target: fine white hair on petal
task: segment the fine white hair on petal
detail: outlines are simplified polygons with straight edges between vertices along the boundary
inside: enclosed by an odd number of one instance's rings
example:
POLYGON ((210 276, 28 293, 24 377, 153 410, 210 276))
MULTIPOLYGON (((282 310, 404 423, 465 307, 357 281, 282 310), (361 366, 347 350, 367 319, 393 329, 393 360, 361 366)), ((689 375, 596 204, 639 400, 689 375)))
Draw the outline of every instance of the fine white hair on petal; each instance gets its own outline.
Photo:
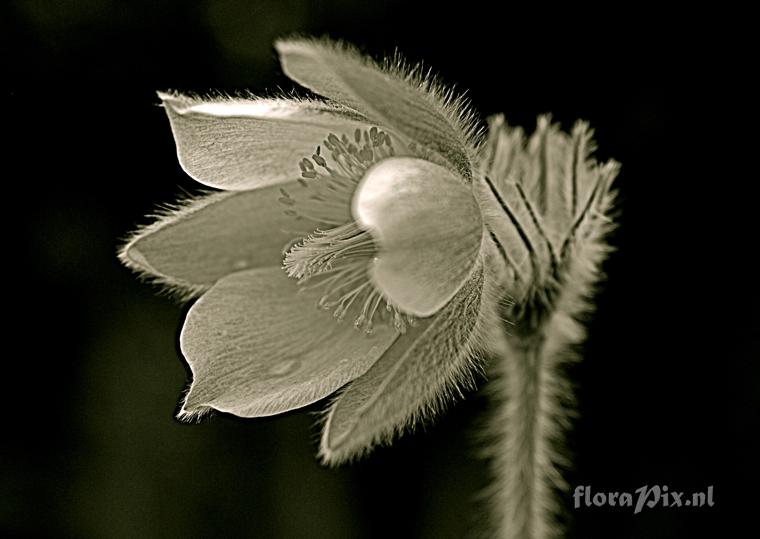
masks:
POLYGON ((150 283, 158 287, 160 292, 180 301, 186 301, 198 296, 210 287, 210 283, 192 283, 157 271, 141 253, 133 251, 135 244, 142 238, 147 236, 164 227, 166 223, 189 216, 196 211, 225 197, 226 193, 209 191, 194 195, 186 195, 177 199, 174 203, 163 203, 147 216, 151 223, 139 226, 119 242, 117 256, 120 262, 136 273, 141 281, 150 283))
POLYGON ((477 378, 482 376, 483 333, 491 318, 488 307, 494 304, 481 259, 470 279, 444 308, 432 317, 418 322, 416 326, 400 337, 367 373, 353 381, 335 398, 325 416, 320 446, 320 455, 324 463, 335 466, 364 456, 376 446, 388 444, 398 436, 436 418, 449 405, 475 388, 477 378))
POLYGON ((464 92, 459 92, 455 85, 447 85, 442 79, 440 75, 433 72, 430 68, 426 69, 422 63, 414 64, 408 60, 397 50, 392 57, 384 59, 381 66, 389 73, 403 80, 408 84, 422 92, 435 107, 439 109, 459 134, 461 142, 471 157, 473 163, 477 162, 477 155, 487 130, 474 110, 464 92))
POLYGON ((176 109, 180 114, 189 113, 196 113, 222 117, 266 117, 274 119, 288 119, 298 113, 299 107, 286 101, 270 100, 263 100, 248 102, 236 100, 231 100, 216 102, 203 102, 185 107, 176 109))
POLYGON ((285 119, 290 119, 294 121, 303 121, 300 115, 305 109, 317 115, 323 114, 327 115, 338 114, 352 120, 363 122, 367 119, 355 111, 341 106, 336 103, 331 103, 298 97, 283 96, 279 97, 261 97, 251 94, 244 97, 221 95, 213 95, 206 97, 197 96, 169 91, 170 92, 156 92, 163 105, 169 101, 179 114, 196 113, 221 117, 243 117, 285 119))
POLYGON ((203 99, 171 93, 158 93, 168 117, 176 144, 179 163, 192 178, 209 187, 227 190, 243 190, 292 181, 300 176, 298 164, 303 157, 310 156, 330 133, 351 134, 356 130, 369 127, 366 119, 356 112, 334 104, 310 100, 217 98, 203 99))
POLYGON ((545 286, 556 280, 565 260, 573 255, 571 247, 583 237, 590 223, 600 216, 599 204, 620 168, 614 161, 601 165, 591 155, 595 148, 590 127, 586 122, 577 121, 570 134, 562 132, 557 124, 552 124, 549 115, 538 116, 536 131, 527 138, 522 129, 509 126, 500 114, 489 119, 489 135, 481 150, 479 180, 475 185, 484 220, 499 246, 512 274, 511 291, 520 295, 531 291, 528 285, 545 286))
POLYGON ((382 65, 361 54, 354 48, 344 43, 321 39, 294 38, 280 40, 275 43, 286 75, 314 92, 355 110, 406 137, 410 143, 420 145, 433 152, 448 165, 466 178, 471 178, 478 143, 475 116, 469 111, 463 98, 455 97, 454 90, 447 90, 433 77, 422 75, 422 68, 409 68, 399 55, 382 65))
MULTIPOLYGON (((169 293, 184 299, 198 295, 226 275, 240 270, 263 266, 278 266, 282 260, 282 250, 290 242, 309 233, 312 226, 284 214, 282 205, 277 202, 281 195, 281 187, 269 186, 252 191, 239 191, 208 193, 198 197, 186 199, 174 205, 166 205, 156 213, 152 224, 139 228, 125 241, 119 252, 119 259, 127 266, 137 272, 145 279, 164 286, 169 293)), ((299 183, 287 184, 288 192, 297 195, 305 190, 299 183)))

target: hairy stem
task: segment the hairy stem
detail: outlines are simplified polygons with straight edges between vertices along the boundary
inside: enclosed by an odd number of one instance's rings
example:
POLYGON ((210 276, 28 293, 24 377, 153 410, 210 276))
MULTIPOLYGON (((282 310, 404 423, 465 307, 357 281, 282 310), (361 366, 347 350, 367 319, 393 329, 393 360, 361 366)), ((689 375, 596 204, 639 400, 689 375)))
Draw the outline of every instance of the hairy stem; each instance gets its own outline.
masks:
POLYGON ((610 249, 605 238, 614 225, 613 214, 614 191, 610 188, 620 166, 614 160, 601 164, 590 157, 594 147, 589 125, 578 121, 569 136, 564 134, 545 117, 539 119, 536 132, 527 142, 521 130, 508 127, 500 116, 490 121, 489 140, 483 159, 484 177, 478 192, 495 250, 492 279, 499 284, 502 302, 488 335, 495 361, 491 362, 496 375, 492 385, 498 406, 488 430, 493 440, 490 455, 494 468, 494 482, 489 494, 495 531, 492 535, 504 539, 550 539, 561 535, 559 492, 568 489, 560 471, 570 466, 563 442, 574 408, 572 387, 565 374, 565 365, 577 359, 576 350, 586 335, 581 323, 592 311, 591 297, 601 277, 600 266, 610 249))
POLYGON ((540 335, 533 338, 508 338, 503 341, 505 355, 499 363, 500 377, 498 384, 502 387, 503 396, 496 419, 500 424, 494 462, 499 492, 494 502, 501 506, 498 511, 500 518, 496 524, 499 532, 498 536, 507 539, 544 539, 555 536, 551 524, 555 510, 551 485, 560 475, 552 461, 551 434, 552 410, 556 410, 556 396, 549 386, 551 359, 543 355, 544 340, 540 335))
POLYGON ((513 348, 513 359, 504 365, 509 369, 508 379, 522 381, 522 387, 511 387, 513 398, 506 405, 508 409, 506 413, 514 419, 507 422, 513 427, 511 435, 506 441, 505 451, 513 454, 511 481, 521 491, 519 495, 513 497, 508 503, 514 507, 509 513, 524 515, 521 519, 510 518, 514 533, 507 533, 507 537, 531 538, 544 536, 538 528, 543 519, 541 503, 543 484, 540 470, 537 470, 537 461, 546 442, 543 431, 542 411, 543 407, 542 399, 546 398, 541 386, 542 374, 542 359, 540 351, 541 342, 535 339, 527 342, 519 342, 513 348))
POLYGON ((498 354, 496 387, 498 392, 498 409, 493 418, 492 432, 497 437, 492 452, 496 488, 491 497, 496 517, 497 537, 505 539, 547 539, 559 536, 561 529, 556 518, 560 508, 556 493, 567 488, 560 471, 569 464, 564 451, 563 435, 569 425, 573 406, 572 389, 562 372, 564 364, 574 356, 569 352, 567 332, 577 332, 577 326, 573 320, 561 311, 554 310, 534 318, 525 331, 510 330, 502 334, 495 350, 498 354))

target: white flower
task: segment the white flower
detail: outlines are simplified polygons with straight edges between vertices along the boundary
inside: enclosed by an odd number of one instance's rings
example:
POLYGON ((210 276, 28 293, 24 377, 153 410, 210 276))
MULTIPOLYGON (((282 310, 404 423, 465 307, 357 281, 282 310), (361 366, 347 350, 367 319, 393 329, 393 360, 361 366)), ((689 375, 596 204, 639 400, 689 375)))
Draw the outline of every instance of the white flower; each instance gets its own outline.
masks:
POLYGON ((136 233, 119 254, 125 264, 197 300, 188 313, 179 341, 194 376, 179 416, 190 419, 212 409, 247 417, 272 415, 308 405, 343 389, 332 401, 319 449, 324 460, 333 463, 352 458, 436 412, 473 383, 485 342, 506 308, 520 330, 536 325, 536 303, 550 309, 560 289, 584 267, 594 271, 616 166, 598 166, 590 160, 590 133, 582 123, 567 137, 543 118, 530 141, 498 119, 492 120, 487 141, 479 143, 471 114, 450 93, 403 66, 379 66, 346 47, 328 42, 298 39, 276 43, 285 74, 326 100, 197 98, 160 93, 176 141, 179 160, 186 172, 201 184, 220 190, 163 215, 152 225, 136 233))

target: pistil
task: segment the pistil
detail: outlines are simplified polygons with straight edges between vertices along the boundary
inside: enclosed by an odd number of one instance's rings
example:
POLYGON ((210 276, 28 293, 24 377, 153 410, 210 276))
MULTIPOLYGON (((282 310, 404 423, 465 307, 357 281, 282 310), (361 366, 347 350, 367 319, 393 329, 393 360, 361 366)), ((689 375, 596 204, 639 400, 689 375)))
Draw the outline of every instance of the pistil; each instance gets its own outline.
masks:
POLYGON ((280 189, 281 195, 278 200, 285 208, 284 213, 298 220, 305 219, 314 222, 314 232, 290 247, 283 260, 283 269, 305 289, 323 288, 324 292, 317 304, 319 308, 332 311, 336 319, 343 320, 351 313, 354 317, 354 326, 371 334, 376 318, 389 323, 402 333, 413 323, 413 317, 403 314, 380 293, 369 280, 368 268, 377 252, 377 247, 371 235, 356 224, 351 215, 351 201, 357 185, 372 165, 395 154, 391 138, 387 133, 373 127, 368 130, 356 129, 352 140, 346 135, 329 134, 311 157, 302 159, 299 163, 301 174, 299 182, 311 192, 306 196, 294 196, 285 189, 280 189))

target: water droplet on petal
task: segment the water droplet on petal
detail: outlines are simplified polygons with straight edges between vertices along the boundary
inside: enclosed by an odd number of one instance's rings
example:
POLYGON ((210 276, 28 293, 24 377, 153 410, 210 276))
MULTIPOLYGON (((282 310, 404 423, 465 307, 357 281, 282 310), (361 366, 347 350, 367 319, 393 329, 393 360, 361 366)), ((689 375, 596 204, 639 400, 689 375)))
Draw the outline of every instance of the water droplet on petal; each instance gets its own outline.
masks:
POLYGON ((268 374, 273 377, 281 377, 286 376, 293 373, 299 369, 302 361, 295 359, 291 359, 289 360, 284 360, 273 365, 268 369, 268 374))

